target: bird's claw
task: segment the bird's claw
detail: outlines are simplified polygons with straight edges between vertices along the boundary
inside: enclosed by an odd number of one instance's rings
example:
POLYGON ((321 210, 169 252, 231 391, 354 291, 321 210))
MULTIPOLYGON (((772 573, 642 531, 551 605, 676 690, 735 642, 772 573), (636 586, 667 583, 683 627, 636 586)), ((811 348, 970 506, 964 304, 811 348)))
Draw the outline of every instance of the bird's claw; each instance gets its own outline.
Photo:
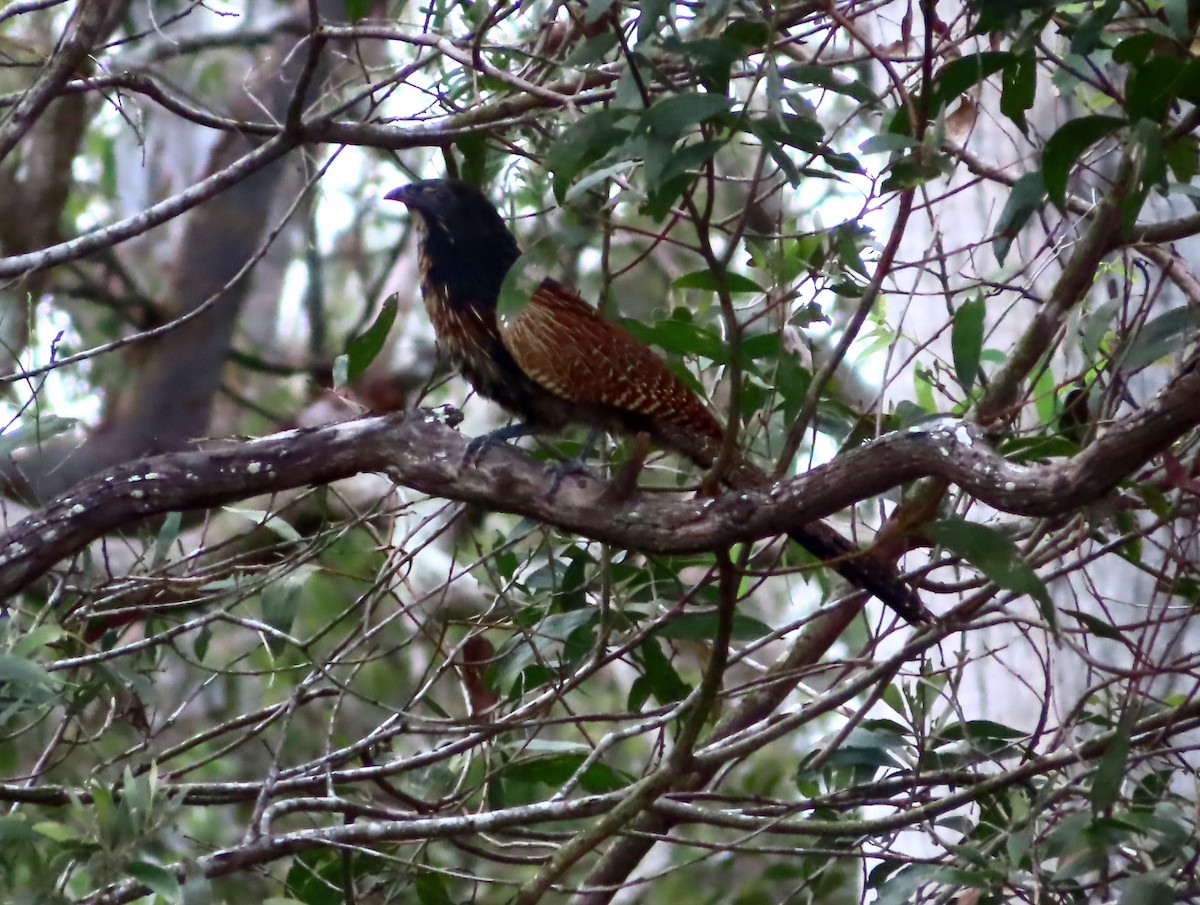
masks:
POLYGON ((589 474, 586 464, 586 457, 577 457, 566 461, 547 466, 547 471, 550 476, 550 484, 546 496, 553 497, 564 479, 571 475, 585 475, 589 474))
POLYGON ((465 448, 462 459, 462 465, 474 467, 478 466, 484 456, 493 446, 502 441, 489 434, 485 434, 469 440, 465 448))

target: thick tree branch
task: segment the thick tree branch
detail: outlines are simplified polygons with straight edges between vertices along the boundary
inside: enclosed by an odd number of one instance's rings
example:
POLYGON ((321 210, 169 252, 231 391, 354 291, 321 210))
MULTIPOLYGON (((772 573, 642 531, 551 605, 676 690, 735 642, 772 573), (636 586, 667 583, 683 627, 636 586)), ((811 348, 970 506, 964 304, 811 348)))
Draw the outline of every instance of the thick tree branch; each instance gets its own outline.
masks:
POLYGON ((1090 446, 1072 458, 1045 465, 1015 465, 988 447, 978 427, 949 418, 886 436, 793 479, 759 490, 731 493, 705 500, 640 496, 614 508, 606 483, 587 476, 569 479, 550 497, 543 465, 517 449, 499 448, 489 452, 480 467, 463 467, 464 439, 431 411, 376 417, 138 460, 84 480, 59 499, 16 524, 0 538, 0 595, 13 594, 95 539, 151 515, 220 505, 255 495, 333 481, 364 472, 385 472, 400 484, 426 493, 519 514, 624 548, 661 553, 703 552, 779 534, 920 477, 935 476, 957 484, 973 496, 1002 511, 1029 516, 1059 516, 1096 500, 1200 422, 1200 353, 1196 353, 1154 400, 1133 415, 1109 425, 1090 446))

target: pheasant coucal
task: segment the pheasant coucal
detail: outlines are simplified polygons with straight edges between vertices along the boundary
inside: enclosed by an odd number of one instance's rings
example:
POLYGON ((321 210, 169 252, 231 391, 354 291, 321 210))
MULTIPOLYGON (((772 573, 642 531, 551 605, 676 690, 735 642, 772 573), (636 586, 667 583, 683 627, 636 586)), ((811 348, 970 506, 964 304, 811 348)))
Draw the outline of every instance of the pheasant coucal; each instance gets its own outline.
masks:
MULTIPOLYGON (((707 469, 714 463, 724 430, 705 403, 675 376, 649 347, 607 320, 569 288, 551 279, 544 280, 518 314, 502 323, 496 314, 503 279, 520 255, 519 246, 493 204, 472 184, 450 179, 417 182, 391 191, 384 197, 404 203, 415 216, 419 232, 423 298, 440 347, 476 390, 517 416, 521 423, 492 433, 484 442, 561 429, 573 423, 617 433, 646 432, 657 442, 707 469)), ((917 596, 888 566, 859 549, 823 522, 812 522, 789 532, 789 536, 861 589, 871 592, 911 624, 926 622, 930 616, 917 596)), ((749 489, 771 483, 764 472, 741 456, 721 478, 732 489, 749 489)))

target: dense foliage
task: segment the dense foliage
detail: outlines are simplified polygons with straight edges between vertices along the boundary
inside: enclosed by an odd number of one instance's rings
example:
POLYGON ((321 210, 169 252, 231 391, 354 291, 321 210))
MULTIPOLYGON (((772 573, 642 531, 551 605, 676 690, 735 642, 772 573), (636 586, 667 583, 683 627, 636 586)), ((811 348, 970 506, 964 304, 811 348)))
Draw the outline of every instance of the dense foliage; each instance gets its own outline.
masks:
POLYGON ((943 4, 616 0, 473 3, 55 0, 0 7, 0 276, 3 389, 0 675, 0 890, 9 902, 641 902, 1173 902, 1197 899, 1197 454, 1200 189, 1200 15, 1184 0, 943 4), (775 491, 697 500, 712 484, 683 462, 617 437, 551 496, 545 462, 574 454, 583 432, 462 463, 463 437, 487 430, 503 415, 439 367, 420 298, 411 221, 380 198, 397 183, 449 174, 484 185, 527 249, 513 283, 554 272, 660 352, 781 483, 775 491), (775 537, 790 519, 824 517, 905 570, 940 622, 913 630, 775 537))

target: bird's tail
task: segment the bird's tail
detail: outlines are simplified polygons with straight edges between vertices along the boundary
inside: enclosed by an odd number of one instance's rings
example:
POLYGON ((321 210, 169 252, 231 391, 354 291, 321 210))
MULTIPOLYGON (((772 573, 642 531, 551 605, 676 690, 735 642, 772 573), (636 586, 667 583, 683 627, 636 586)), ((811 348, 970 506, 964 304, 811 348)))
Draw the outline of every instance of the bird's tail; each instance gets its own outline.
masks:
POLYGON ((834 529, 822 522, 813 522, 791 531, 788 536, 856 587, 869 592, 912 625, 922 625, 931 621, 931 616, 914 590, 906 584, 894 570, 851 542, 834 529))

